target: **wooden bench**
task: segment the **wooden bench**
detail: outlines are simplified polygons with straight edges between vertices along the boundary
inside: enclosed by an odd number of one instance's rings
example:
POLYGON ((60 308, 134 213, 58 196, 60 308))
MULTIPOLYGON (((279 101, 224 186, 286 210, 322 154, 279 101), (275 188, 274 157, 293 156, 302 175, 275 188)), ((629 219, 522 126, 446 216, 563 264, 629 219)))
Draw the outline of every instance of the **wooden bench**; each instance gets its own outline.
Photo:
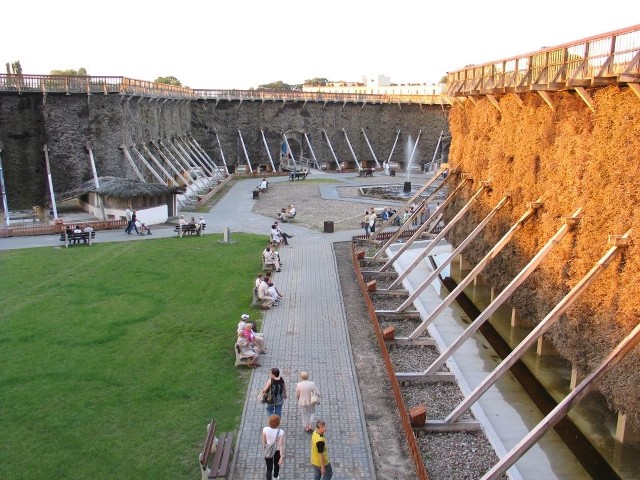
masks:
POLYGON ((64 241, 67 248, 71 245, 76 244, 84 243, 85 244, 91 245, 92 241, 95 237, 95 230, 90 232, 86 232, 74 233, 64 232, 60 234, 60 241, 64 241))
POLYGON ((268 262, 263 256, 262 261, 262 268, 264 272, 269 271, 275 271, 276 269, 275 263, 271 262, 268 262))
POLYGON ((253 293, 251 307, 258 308, 265 310, 269 309, 267 308, 269 307, 265 307, 263 301, 259 298, 257 288, 253 288, 253 293))
POLYGON ((221 478, 225 477, 229 474, 230 462, 233 452, 233 448, 234 432, 225 432, 217 433, 217 446, 216 443, 216 431, 217 427, 215 421, 212 419, 207 428, 207 434, 203 449, 199 456, 199 461, 201 470, 202 480, 207 480, 211 478, 221 478), (212 453, 212 449, 215 445, 214 453, 212 453))
POLYGON ((286 212, 281 211, 281 213, 277 215, 277 217, 276 218, 284 223, 293 222, 295 219, 297 212, 293 215, 291 216, 284 213, 286 212))
POLYGON ((179 237, 185 234, 194 235, 192 234, 200 235, 204 235, 204 231, 206 227, 206 224, 201 224, 200 230, 197 230, 197 225, 189 224, 184 225, 176 225, 174 228, 174 232, 178 233, 179 237))
POLYGON ((241 353, 241 350, 238 344, 236 342, 235 347, 235 353, 236 357, 235 364, 234 366, 245 365, 249 366, 251 358, 253 357, 250 356, 246 356, 241 353))

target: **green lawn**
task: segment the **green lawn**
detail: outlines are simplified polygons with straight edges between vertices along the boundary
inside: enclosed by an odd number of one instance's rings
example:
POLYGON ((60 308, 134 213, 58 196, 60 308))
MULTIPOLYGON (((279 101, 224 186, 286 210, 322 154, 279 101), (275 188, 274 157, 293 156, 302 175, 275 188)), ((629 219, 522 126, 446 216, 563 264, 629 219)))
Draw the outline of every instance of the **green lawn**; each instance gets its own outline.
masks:
MULTIPOLYGON (((42 248, 0 252, 0 474, 3 480, 46 477, 57 479, 198 479, 197 455, 203 443, 208 421, 214 417, 225 431, 239 426, 250 370, 234 367, 233 347, 240 314, 249 310, 253 280, 261 265, 260 254, 266 240, 264 236, 234 234, 234 244, 219 243, 220 235, 180 239, 176 238, 98 244, 68 248, 42 248)), ((259 318, 261 313, 253 311, 252 318, 259 318)))

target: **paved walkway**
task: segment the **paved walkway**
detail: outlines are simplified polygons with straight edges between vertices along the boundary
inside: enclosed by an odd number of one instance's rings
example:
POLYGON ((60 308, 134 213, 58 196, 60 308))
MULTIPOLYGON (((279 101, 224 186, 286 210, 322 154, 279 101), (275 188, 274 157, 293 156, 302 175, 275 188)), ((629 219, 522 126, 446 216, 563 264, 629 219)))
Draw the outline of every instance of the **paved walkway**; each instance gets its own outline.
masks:
MULTIPOLYGON (((292 224, 286 224, 287 233, 295 235, 288 246, 283 246, 280 250, 283 265, 282 272, 274 275, 275 283, 285 296, 280 306, 274 307, 264 315, 263 332, 267 338, 268 354, 261 356, 261 367, 252 371, 239 433, 232 480, 262 480, 264 476, 264 463, 260 443, 261 431, 267 420, 266 408, 256 398, 266 381, 270 367, 279 367, 286 382, 289 398, 284 404, 282 428, 286 431, 285 459, 280 477, 284 479, 303 479, 313 476, 309 464, 309 448, 310 436, 303 430, 294 394, 299 372, 306 369, 321 391, 323 400, 317 412, 327 423, 331 459, 336 479, 373 479, 375 475, 349 342, 346 322, 332 245, 336 241, 350 240, 354 232, 321 233, 292 224)), ((228 226, 233 230, 268 234, 273 218, 252 214, 253 202, 251 195, 255 180, 239 181, 211 212, 218 226, 228 226)))

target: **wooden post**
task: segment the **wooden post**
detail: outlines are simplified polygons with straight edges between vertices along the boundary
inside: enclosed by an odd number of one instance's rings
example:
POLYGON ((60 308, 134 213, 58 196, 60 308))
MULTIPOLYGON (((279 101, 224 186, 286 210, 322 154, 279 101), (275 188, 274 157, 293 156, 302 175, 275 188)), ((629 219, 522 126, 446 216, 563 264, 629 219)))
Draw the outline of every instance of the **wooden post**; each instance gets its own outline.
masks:
POLYGON ((538 338, 536 351, 537 355, 542 356, 551 356, 558 355, 558 353, 551 341, 543 336, 538 338))
POLYGON ((627 414, 618 413, 618 418, 616 430, 616 440, 622 443, 636 443, 640 442, 640 426, 633 425, 630 421, 627 414))
POLYGON ((570 390, 574 390, 578 384, 582 381, 582 377, 579 376, 577 368, 573 365, 572 365, 570 381, 570 390))
POLYGON ((386 341, 390 341, 395 339, 396 326, 389 326, 385 328, 384 328, 382 334, 383 332, 383 339, 386 341))
POLYGON ((512 307, 511 318, 510 324, 512 328, 517 327, 519 327, 521 323, 521 320, 517 315, 515 307, 512 307))
POLYGON ((410 422, 412 426, 423 426, 426 422, 426 415, 427 409, 425 404, 420 404, 411 408, 409 412, 410 422))

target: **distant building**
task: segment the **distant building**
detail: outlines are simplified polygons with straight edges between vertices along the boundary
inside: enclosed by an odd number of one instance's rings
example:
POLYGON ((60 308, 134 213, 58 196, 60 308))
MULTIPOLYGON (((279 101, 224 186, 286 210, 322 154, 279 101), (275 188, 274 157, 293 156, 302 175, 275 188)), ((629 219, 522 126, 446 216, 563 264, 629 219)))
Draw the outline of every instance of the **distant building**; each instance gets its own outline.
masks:
POLYGON ((439 95, 442 90, 442 85, 438 83, 415 83, 397 84, 391 83, 391 78, 383 75, 370 75, 368 76, 363 76, 361 82, 331 82, 324 86, 317 86, 303 85, 303 92, 344 93, 390 95, 439 95))

